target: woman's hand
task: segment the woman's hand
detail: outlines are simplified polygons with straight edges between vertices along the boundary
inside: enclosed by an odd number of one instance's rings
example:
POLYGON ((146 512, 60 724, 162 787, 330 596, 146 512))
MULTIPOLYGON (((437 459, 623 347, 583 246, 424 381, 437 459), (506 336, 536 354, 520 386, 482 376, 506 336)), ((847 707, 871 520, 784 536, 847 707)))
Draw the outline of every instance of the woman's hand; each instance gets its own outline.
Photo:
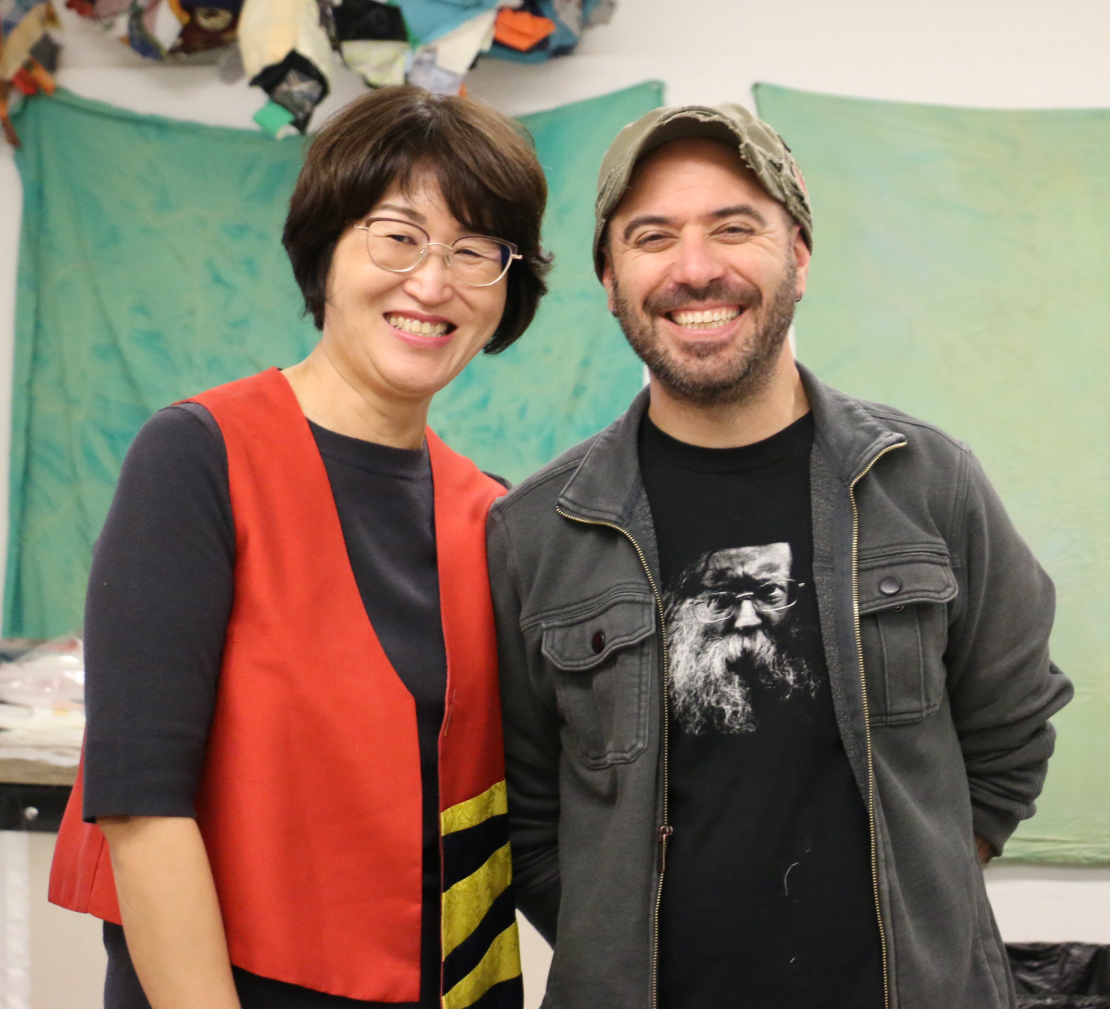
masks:
POLYGON ((152 1009, 240 1009, 232 975, 222 918, 207 854, 196 820, 182 817, 100 817, 97 822, 108 840, 126 940, 130 956, 152 1009))

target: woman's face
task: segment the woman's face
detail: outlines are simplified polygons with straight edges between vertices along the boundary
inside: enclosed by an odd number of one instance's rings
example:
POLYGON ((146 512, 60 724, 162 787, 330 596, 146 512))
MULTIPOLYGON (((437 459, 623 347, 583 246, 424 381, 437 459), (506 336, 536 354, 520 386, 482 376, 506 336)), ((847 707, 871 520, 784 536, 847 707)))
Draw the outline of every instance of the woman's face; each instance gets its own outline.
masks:
MULTIPOLYGON (((507 278, 503 277, 490 287, 468 287, 458 282, 446 267, 440 246, 431 247, 421 265, 409 273, 394 273, 377 266, 368 255, 365 231, 351 226, 339 238, 330 269, 322 340, 330 357, 348 377, 388 400, 425 400, 447 385, 493 336, 505 307, 507 278)), ((395 186, 384 194, 367 217, 386 217, 418 224, 434 242, 449 245, 470 232, 449 212, 434 176, 417 172, 407 193, 395 186)))

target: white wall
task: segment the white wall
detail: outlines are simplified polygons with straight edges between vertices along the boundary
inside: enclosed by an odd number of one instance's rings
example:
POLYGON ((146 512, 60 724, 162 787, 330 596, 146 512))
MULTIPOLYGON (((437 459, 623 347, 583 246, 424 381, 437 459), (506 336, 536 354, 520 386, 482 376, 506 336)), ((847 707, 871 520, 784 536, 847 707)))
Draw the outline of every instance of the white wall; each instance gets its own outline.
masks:
MULTIPOLYGON (((469 90, 510 114, 521 114, 600 94, 651 78, 664 80, 669 104, 733 100, 750 104, 750 84, 756 80, 855 96, 991 107, 1110 107, 1110 5, 1104 0, 917 0, 797 1, 777 4, 738 0, 621 0, 611 25, 589 31, 576 55, 537 68, 486 60, 468 79, 469 90)), ((222 85, 212 68, 162 68, 147 64, 93 26, 62 10, 67 29, 60 83, 83 95, 140 111, 250 129, 262 96, 244 84, 222 85)), ((1110 870, 1048 869, 1002 866, 988 870, 988 885, 1004 937, 1013 941, 1078 939, 1110 943, 1110 870)), ((0 468, 6 472, 10 413, 10 367, 20 190, 10 151, 0 146, 0 468)), ((343 77, 323 112, 336 108, 360 88, 349 75, 343 77)), ((532 991, 544 968, 541 940, 529 938, 532 991)), ((6 493, 0 489, 0 551, 6 534, 6 493)))

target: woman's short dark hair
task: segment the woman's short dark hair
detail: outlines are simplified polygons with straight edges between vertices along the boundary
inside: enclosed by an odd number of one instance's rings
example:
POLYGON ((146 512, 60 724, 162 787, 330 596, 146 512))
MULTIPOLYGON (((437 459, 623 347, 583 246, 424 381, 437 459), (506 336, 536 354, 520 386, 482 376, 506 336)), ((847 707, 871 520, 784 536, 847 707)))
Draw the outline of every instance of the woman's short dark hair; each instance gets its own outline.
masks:
POLYGON ((435 176, 449 210, 466 229, 514 242, 523 258, 509 267, 506 306, 497 328, 484 350, 495 354, 512 344, 527 328, 547 287, 544 279, 552 258, 541 247, 541 225, 547 197, 546 181, 530 140, 522 128, 494 109, 468 98, 436 96, 412 85, 382 88, 359 98, 331 118, 311 142, 290 203, 282 238, 305 302, 305 310, 322 330, 326 304, 327 280, 336 243, 347 227, 364 217, 394 183, 407 188, 416 170, 428 170, 435 176))

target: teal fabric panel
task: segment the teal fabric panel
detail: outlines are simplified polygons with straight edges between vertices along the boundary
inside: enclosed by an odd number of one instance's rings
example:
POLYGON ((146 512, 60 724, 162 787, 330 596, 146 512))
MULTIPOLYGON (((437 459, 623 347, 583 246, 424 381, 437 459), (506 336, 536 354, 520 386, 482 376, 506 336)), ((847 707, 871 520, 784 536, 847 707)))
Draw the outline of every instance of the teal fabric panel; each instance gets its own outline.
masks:
POLYGON ((756 97, 761 114, 784 135, 804 171, 814 206, 815 246, 810 288, 796 318, 799 356, 830 384, 865 398, 893 404, 942 428, 972 445, 1026 540, 1056 582, 1059 606, 1052 646, 1054 659, 1076 682, 1076 700, 1053 720, 1060 735, 1037 815, 1021 827, 1005 854, 1019 860, 1080 864, 1110 864, 1110 502, 1110 239, 1110 110, 992 111, 847 99, 757 84, 756 97))
POLYGON ((58 91, 54 99, 36 98, 23 103, 17 125, 23 142, 16 157, 24 187, 14 374, 9 543, 4 624, 8 634, 47 637, 80 627, 91 548, 107 510, 122 459, 136 431, 154 411, 181 398, 274 364, 285 365, 304 357, 315 341, 315 329, 300 317, 298 293, 280 241, 285 206, 300 167, 303 140, 274 141, 260 133, 214 128, 133 114, 58 91))
POLYGON ((662 103, 662 85, 654 82, 522 118, 534 139, 550 188, 544 231, 545 243, 555 256, 549 291, 532 326, 519 342, 495 357, 481 355, 432 403, 431 426, 452 445, 492 471, 517 481, 616 418, 642 386, 642 365, 630 350, 615 319, 608 312, 605 291, 593 273, 592 246, 597 172, 605 150, 621 128, 662 103))
MULTIPOLYGON (((5 633, 43 638, 79 628, 92 546, 108 507, 123 457, 137 429, 160 407, 226 381, 302 359, 316 342, 317 330, 300 316, 299 294, 279 240, 285 209, 303 157, 300 137, 276 142, 260 134, 134 114, 60 92, 23 103, 17 123, 24 146, 16 156, 25 191, 18 287, 5 633)), ((661 103, 661 85, 650 83, 524 119, 535 135, 552 194, 544 238, 557 258, 549 296, 536 322, 518 345, 497 358, 480 357, 433 406, 432 423, 448 442, 489 470, 518 480, 619 414, 641 385, 641 369, 605 308, 604 294, 589 265, 593 197, 600 155, 620 127, 661 103)))

